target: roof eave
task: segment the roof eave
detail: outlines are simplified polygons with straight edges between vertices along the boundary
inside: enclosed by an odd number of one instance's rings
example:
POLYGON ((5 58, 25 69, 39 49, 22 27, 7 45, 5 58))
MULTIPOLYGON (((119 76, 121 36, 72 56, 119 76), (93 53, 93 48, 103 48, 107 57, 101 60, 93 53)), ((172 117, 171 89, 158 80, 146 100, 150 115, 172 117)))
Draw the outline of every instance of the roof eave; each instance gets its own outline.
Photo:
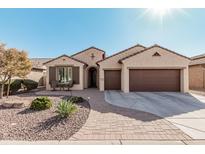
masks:
POLYGON ((146 49, 146 47, 140 44, 136 44, 138 45, 133 46, 118 52, 110 56, 109 56, 104 59, 97 61, 96 64, 97 64, 106 60, 112 57, 119 55, 121 53, 128 51, 130 49, 137 47, 141 47, 146 49))
POLYGON ((42 64, 45 65, 53 61, 62 57, 67 57, 78 62, 84 64, 87 68, 88 64, 86 64, 86 63, 74 58, 64 54, 56 58, 54 58, 42 64))
POLYGON ((122 60, 119 60, 118 63, 121 64, 122 64, 122 60))
POLYGON ((174 54, 178 56, 180 56, 187 59, 191 61, 191 58, 185 56, 173 51, 163 47, 156 44, 147 48, 145 48, 145 49, 133 54, 123 58, 118 61, 121 63, 123 63, 121 62, 132 57, 141 53, 143 53, 143 52, 153 48, 156 47, 163 49, 174 54))
POLYGON ((32 67, 32 69, 45 70, 47 69, 44 68, 32 67))
POLYGON ((96 47, 92 46, 88 48, 87 48, 76 53, 70 56, 71 57, 75 56, 84 52, 90 49, 95 49, 101 52, 105 53, 105 51, 96 47))

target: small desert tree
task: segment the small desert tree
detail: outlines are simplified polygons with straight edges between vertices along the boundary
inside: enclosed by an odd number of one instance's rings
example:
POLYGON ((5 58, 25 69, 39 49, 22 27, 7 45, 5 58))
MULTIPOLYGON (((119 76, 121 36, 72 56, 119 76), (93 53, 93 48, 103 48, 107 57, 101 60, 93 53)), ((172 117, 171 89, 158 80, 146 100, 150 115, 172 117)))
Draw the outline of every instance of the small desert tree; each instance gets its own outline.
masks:
POLYGON ((5 48, 5 44, 1 43, 0 44, 0 100, 3 96, 4 85, 8 80, 8 75, 6 73, 6 61, 5 54, 6 50, 5 48))
POLYGON ((12 77, 19 77, 24 78, 31 70, 32 65, 29 59, 28 58, 27 53, 24 51, 20 51, 14 48, 12 48, 6 49, 4 44, 0 44, 0 98, 2 98, 3 97, 4 85, 7 81, 8 83, 7 96, 7 98, 9 94, 11 81, 12 77))
POLYGON ((30 73, 32 65, 29 59, 28 58, 27 53, 24 51, 20 51, 14 48, 11 48, 6 50, 5 55, 7 61, 5 71, 6 69, 6 72, 8 80, 7 96, 7 98, 9 94, 11 81, 12 77, 19 77, 23 78, 29 73, 30 73))

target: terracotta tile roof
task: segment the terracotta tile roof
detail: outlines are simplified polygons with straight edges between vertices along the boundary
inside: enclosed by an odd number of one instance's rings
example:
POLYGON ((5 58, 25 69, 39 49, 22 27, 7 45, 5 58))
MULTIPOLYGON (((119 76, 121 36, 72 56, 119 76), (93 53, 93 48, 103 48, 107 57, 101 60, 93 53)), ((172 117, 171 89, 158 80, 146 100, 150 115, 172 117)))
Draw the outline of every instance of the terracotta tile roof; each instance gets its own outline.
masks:
POLYGON ((81 51, 76 53, 70 56, 72 57, 84 52, 90 49, 95 49, 100 51, 104 53, 106 52, 101 49, 97 48, 93 46, 91 47, 90 47, 81 51))
POLYGON ((119 63, 122 63, 122 61, 129 58, 138 54, 143 53, 143 52, 155 47, 157 47, 165 50, 172 53, 187 59, 192 60, 190 58, 175 52, 163 47, 156 44, 150 47, 145 49, 133 54, 123 58, 119 60, 119 63))
POLYGON ((44 65, 48 63, 53 61, 62 57, 67 57, 74 60, 75 61, 79 62, 86 65, 86 66, 88 65, 84 62, 77 59, 64 54, 60 56, 52 59, 42 64, 44 65))
POLYGON ((110 58, 118 55, 131 49, 136 47, 140 47, 147 48, 145 46, 138 44, 136 45, 131 47, 123 50, 114 54, 110 56, 105 58, 105 59, 98 61, 97 64, 110 58))

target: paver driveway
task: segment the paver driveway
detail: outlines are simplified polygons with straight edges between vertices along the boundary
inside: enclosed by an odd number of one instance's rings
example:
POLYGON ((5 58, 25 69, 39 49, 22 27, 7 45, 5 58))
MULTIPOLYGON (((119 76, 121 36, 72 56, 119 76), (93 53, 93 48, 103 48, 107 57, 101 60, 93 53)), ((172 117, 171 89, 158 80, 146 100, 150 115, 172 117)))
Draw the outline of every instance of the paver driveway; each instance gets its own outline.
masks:
MULTIPOLYGON (((191 138, 175 126, 168 121, 155 115, 145 112, 129 109, 123 108, 109 104, 104 100, 104 92, 101 92, 96 89, 89 89, 81 91, 73 91, 73 95, 81 96, 86 99, 90 97, 91 112, 87 121, 83 127, 75 134, 73 136, 70 140, 125 140, 129 139, 136 140, 190 140, 191 138)), ((51 95, 68 95, 67 91, 61 92, 44 91, 39 93, 42 95, 48 94, 51 95)))
POLYGON ((147 112, 152 113, 161 117, 165 118, 173 124, 182 130, 190 136, 195 139, 205 139, 205 97, 203 96, 192 94, 187 94, 171 92, 132 92, 127 94, 117 91, 105 91, 105 97, 106 101, 114 105, 128 108, 147 112))

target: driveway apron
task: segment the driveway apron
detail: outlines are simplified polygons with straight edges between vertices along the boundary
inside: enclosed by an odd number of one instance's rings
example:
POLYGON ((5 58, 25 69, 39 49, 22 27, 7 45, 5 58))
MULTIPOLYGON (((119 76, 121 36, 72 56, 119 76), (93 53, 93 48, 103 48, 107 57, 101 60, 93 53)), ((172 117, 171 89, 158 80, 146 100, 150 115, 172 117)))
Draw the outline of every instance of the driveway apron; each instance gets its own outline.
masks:
POLYGON ((205 97, 200 95, 185 93, 187 94, 172 92, 139 92, 123 93, 119 91, 105 91, 105 100, 109 103, 118 106, 126 108, 133 109, 137 111, 141 111, 148 112, 166 119, 167 120, 177 127, 190 136, 195 139, 205 139, 205 97))

